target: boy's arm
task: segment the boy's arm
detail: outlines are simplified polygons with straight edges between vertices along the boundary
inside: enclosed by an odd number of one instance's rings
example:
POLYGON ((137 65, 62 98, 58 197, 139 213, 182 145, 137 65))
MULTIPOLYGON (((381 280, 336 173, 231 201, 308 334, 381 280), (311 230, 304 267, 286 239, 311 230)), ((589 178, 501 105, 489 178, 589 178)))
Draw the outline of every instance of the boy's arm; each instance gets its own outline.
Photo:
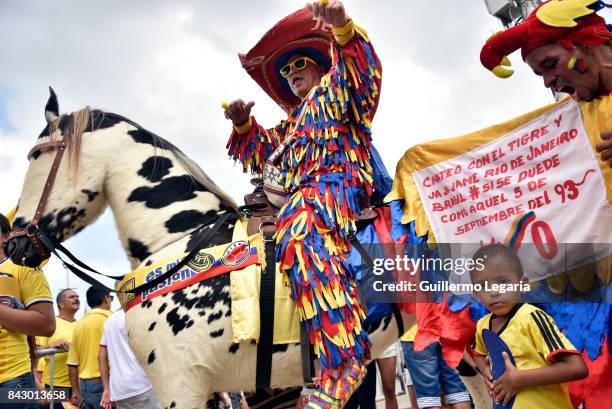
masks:
POLYGON ((495 383, 494 388, 494 392, 497 402, 502 402, 506 404, 522 389, 529 387, 559 384, 586 378, 588 375, 588 369, 584 361, 580 355, 571 353, 560 353, 555 356, 556 362, 541 368, 525 370, 518 370, 512 363, 508 356, 504 351, 503 356, 505 362, 506 370, 502 376, 495 383))
POLYGON ((492 397, 493 386, 493 382, 490 364, 487 357, 479 355, 474 355, 473 358, 479 371, 484 378, 487 386, 492 397))
POLYGON ((492 375, 490 363, 487 353, 482 334, 484 323, 487 322, 487 317, 479 320, 477 324, 477 329, 474 338, 472 346, 466 349, 473 358, 480 373, 485 378, 485 382, 491 394, 492 394, 493 386, 492 375))

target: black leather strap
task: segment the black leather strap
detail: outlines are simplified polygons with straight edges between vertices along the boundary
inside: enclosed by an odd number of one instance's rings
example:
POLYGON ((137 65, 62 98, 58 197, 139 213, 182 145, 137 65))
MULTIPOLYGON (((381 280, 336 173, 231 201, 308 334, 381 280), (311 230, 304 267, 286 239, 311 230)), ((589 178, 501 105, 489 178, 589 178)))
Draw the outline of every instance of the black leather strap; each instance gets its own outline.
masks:
POLYGON ((374 265, 373 259, 365 248, 358 240, 355 234, 351 234, 349 237, 350 242, 358 251, 362 258, 362 262, 368 269, 372 269, 374 265))
MULTIPOLYGON (((210 242, 221 226, 232 217, 237 218, 237 214, 231 213, 225 213, 219 217, 215 223, 195 244, 190 252, 176 265, 165 273, 157 277, 153 280, 139 286, 131 290, 125 291, 125 293, 130 293, 135 294, 155 287, 162 282, 166 280, 192 260, 195 255, 210 242)), ((205 228, 204 226, 199 229, 205 228)))
POLYGON ((303 379, 303 383, 304 387, 312 387, 313 381, 315 377, 314 362, 312 346, 310 343, 306 327, 305 321, 302 321, 300 327, 300 339, 301 359, 301 363, 303 379))
POLYGON ((405 333, 405 329, 402 316, 398 306, 395 302, 391 304, 391 306, 392 312, 396 320, 399 336, 400 338, 405 333))
POLYGON ((268 231, 264 231, 265 252, 266 262, 266 269, 262 273, 260 284, 260 296, 259 300, 260 314, 260 333, 257 351, 256 384, 256 388, 269 388, 271 380, 274 326, 275 277, 276 273, 275 243, 273 237, 273 232, 268 231))
MULTIPOLYGON (((115 280, 122 279, 124 276, 113 276, 104 274, 97 271, 81 261, 59 242, 43 233, 42 230, 38 229, 36 235, 46 248, 60 259, 65 267, 69 268, 72 271, 79 271, 84 275, 88 275, 79 269, 80 268, 86 270, 92 273, 98 274, 115 280), (77 266, 74 266, 62 258, 59 252, 63 253, 66 257, 77 266)), ((79 278, 83 279, 81 276, 77 275, 79 278)), ((84 279, 85 281, 90 282, 84 279)))
MULTIPOLYGON (((79 278, 91 285, 102 287, 111 292, 115 292, 115 290, 108 287, 88 274, 84 270, 116 280, 121 280, 124 276, 111 276, 99 272, 82 262, 77 258, 59 242, 49 237, 42 231, 42 230, 37 229, 35 234, 49 251, 60 259, 65 267, 75 274, 79 278), (63 259, 58 250, 70 259, 75 265, 68 262, 63 259)), ((185 266, 197 253, 200 250, 209 243, 222 225, 232 217, 236 218, 239 216, 234 213, 225 213, 218 218, 215 223, 195 244, 193 249, 176 265, 165 273, 151 281, 130 290, 122 292, 127 293, 135 294, 154 287, 171 276, 185 266)), ((205 228, 207 226, 202 226, 198 230, 205 228)), ((197 234, 196 230, 193 234, 197 234)))

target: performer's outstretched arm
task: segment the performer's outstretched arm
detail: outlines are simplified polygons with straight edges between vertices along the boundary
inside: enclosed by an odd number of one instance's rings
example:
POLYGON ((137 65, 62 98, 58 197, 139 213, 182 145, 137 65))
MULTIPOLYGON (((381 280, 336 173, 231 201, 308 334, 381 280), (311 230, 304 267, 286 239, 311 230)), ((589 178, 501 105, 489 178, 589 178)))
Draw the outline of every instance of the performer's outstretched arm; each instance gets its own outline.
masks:
POLYGON ((229 104, 225 112, 225 116, 232 121, 234 128, 227 144, 228 153, 233 159, 242 163, 244 172, 261 173, 266 160, 284 138, 288 124, 284 120, 274 128, 266 129, 258 124, 250 112, 254 102, 245 103, 241 100, 236 100, 229 104))

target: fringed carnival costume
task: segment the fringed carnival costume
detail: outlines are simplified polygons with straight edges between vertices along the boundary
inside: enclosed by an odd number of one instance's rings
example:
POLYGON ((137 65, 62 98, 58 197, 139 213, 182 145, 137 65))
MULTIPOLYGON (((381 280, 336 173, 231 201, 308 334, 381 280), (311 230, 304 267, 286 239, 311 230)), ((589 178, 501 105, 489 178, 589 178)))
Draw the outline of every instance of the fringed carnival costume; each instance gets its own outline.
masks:
POLYGON ((361 212, 359 201, 364 196, 370 196, 374 188, 371 162, 371 122, 377 106, 381 82, 381 66, 367 35, 350 20, 346 26, 333 29, 333 36, 305 9, 288 16, 271 29, 248 55, 240 56, 244 67, 272 98, 288 112, 288 118, 272 129, 267 129, 258 124, 254 117, 242 126, 235 127, 227 145, 230 157, 242 163, 245 172, 262 173, 266 162, 282 142, 287 146, 279 158, 278 167, 284 179, 284 203, 278 212, 276 240, 276 256, 286 284, 291 286, 292 294, 320 362, 321 376, 318 388, 309 403, 310 407, 328 407, 336 401, 346 401, 365 374, 364 360, 369 357, 370 342, 362 325, 365 316, 357 290, 353 268, 347 259, 351 236, 356 232, 356 218, 361 212), (278 74, 278 69, 294 54, 302 54, 314 59, 327 70, 316 87, 301 101, 290 92, 287 83, 278 74))

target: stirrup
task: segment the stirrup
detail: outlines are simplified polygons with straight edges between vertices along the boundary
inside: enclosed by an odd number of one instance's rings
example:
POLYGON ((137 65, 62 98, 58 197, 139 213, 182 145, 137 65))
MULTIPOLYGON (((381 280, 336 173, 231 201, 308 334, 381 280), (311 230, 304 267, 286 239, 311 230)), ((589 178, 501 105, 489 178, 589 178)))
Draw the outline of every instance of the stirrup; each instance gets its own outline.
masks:
POLYGON ((305 409, 307 406, 310 399, 316 390, 305 385, 302 390, 299 398, 296 405, 296 409, 305 409))
POLYGON ((316 391, 309 397, 306 407, 308 409, 342 409, 346 403, 339 399, 335 399, 329 396, 322 392, 316 391))
POLYGON ((356 361, 352 366, 346 378, 336 379, 328 378, 322 381, 318 388, 311 396, 306 407, 312 409, 340 409, 344 407, 350 398, 363 382, 367 374, 367 370, 364 364, 356 361))

